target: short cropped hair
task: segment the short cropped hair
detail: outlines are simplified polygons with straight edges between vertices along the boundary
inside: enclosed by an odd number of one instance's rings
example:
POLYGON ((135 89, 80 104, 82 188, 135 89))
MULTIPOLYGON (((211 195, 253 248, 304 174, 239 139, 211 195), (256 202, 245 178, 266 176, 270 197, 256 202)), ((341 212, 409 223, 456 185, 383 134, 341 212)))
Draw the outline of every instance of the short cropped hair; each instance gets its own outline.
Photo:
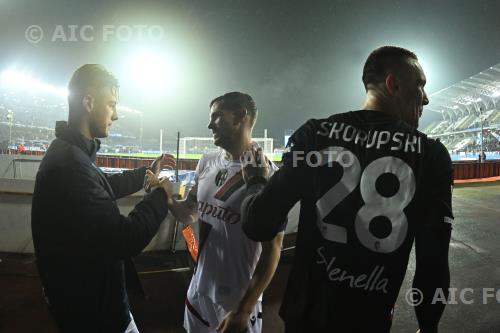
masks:
POLYGON ((383 82, 389 73, 398 69, 407 64, 407 60, 410 59, 418 60, 417 56, 412 52, 404 48, 393 46, 384 46, 374 50, 368 57, 364 65, 362 78, 366 91, 369 85, 375 85, 383 82))
POLYGON ((119 89, 119 83, 115 76, 107 70, 104 66, 97 64, 85 64, 76 70, 73 74, 68 85, 68 89, 69 93, 68 98, 69 107, 70 111, 75 108, 75 102, 78 103, 82 97, 89 93, 106 87, 119 89))
POLYGON ((252 97, 246 93, 238 92, 230 92, 218 97, 217 97, 210 102, 210 108, 216 103, 220 103, 222 108, 233 111, 236 111, 242 108, 246 109, 252 121, 252 126, 254 125, 256 120, 258 111, 255 103, 252 97))

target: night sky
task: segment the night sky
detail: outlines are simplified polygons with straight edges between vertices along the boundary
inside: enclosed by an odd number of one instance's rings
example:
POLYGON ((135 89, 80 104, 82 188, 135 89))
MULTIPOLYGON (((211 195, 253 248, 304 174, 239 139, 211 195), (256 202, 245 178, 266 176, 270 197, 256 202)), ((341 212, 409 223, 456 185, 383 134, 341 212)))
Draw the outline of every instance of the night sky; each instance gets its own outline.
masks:
MULTIPOLYGON (((266 127, 270 135, 281 141, 284 129, 295 129, 307 119, 357 109, 362 105, 364 93, 361 77, 363 64, 369 52, 380 45, 396 45, 406 47, 416 52, 428 77, 427 92, 431 94, 500 62, 500 1, 396 1, 392 0, 376 1, 211 1, 177 0, 129 2, 125 1, 82 1, 0 0, 0 71, 12 67, 28 71, 39 79, 56 86, 65 86, 73 71, 83 63, 102 63, 121 80, 120 103, 144 111, 147 133, 155 133, 162 127, 168 134, 180 130, 183 136, 202 136, 210 133, 206 128, 210 99, 229 91, 238 90, 252 94, 260 111, 256 132, 259 137, 266 127), (157 88, 142 87, 131 75, 130 58, 141 51, 159 55, 169 63, 170 69, 157 88), (164 34, 140 36, 137 32, 120 39, 115 33, 104 40, 103 25, 129 25, 160 26, 164 34), (86 41, 78 36, 76 41, 51 40, 58 25, 65 27, 65 34, 69 36, 69 25, 92 26, 92 41, 86 41), (38 43, 27 42, 25 31, 30 25, 37 25, 44 30, 44 38, 38 43)), ((423 127, 431 119, 424 112, 423 127)))

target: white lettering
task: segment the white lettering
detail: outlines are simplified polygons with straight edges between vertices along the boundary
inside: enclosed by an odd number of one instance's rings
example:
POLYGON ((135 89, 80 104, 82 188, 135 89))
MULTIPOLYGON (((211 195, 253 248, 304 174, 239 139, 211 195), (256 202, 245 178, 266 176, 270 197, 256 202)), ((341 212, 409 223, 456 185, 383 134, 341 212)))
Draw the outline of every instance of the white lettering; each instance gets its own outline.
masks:
POLYGON ((438 302, 442 304, 446 304, 447 302, 447 301, 446 297, 442 288, 437 288, 439 289, 436 289, 435 293, 431 302, 431 304, 437 304, 438 302))
POLYGON ((331 125, 330 123, 326 122, 322 122, 320 125, 321 130, 319 130, 318 129, 317 134, 323 136, 327 136, 330 130, 328 126, 331 125))
POLYGON ((368 133, 364 132, 366 131, 359 130, 356 135, 355 141, 355 144, 359 144, 359 145, 363 146, 368 138, 368 133))
MULTIPOLYGON (((374 131, 374 133, 372 137, 371 138, 371 143, 369 139, 368 142, 366 146, 366 148, 372 148, 375 144, 377 139, 377 135, 378 131, 374 131)), ((371 133, 370 131, 369 136, 371 133)))
POLYGON ((343 135, 343 140, 347 142, 349 142, 353 140, 356 135, 357 129, 350 125, 347 125, 345 129, 343 135), (348 131, 351 130, 351 135, 348 135, 348 131))
POLYGON ((408 148, 411 147, 411 152, 415 152, 415 146, 417 143, 417 136, 412 136, 410 141, 410 138, 408 134, 408 136, 405 145, 405 150, 403 151, 407 152, 409 151, 408 148))
POLYGON ((381 131, 379 135, 379 138, 376 149, 380 149, 380 146, 389 142, 390 138, 390 132, 386 131, 381 131), (384 139, 383 137, 384 135, 384 139))
POLYGON ((401 140, 401 139, 404 135, 404 134, 400 132, 396 132, 393 137, 393 141, 394 141, 399 144, 396 146, 391 147, 391 150, 401 150, 403 144, 401 140))
POLYGON ((293 167, 297 167, 298 163, 298 161, 304 161, 304 152, 302 151, 293 151, 292 154, 292 160, 293 167), (300 155, 302 156, 299 156, 300 155))
POLYGON ((495 296, 495 292, 494 288, 483 288, 483 294, 482 301, 483 299, 483 304, 487 304, 489 298, 494 298, 495 296))
POLYGON ((69 41, 74 42, 78 41, 76 34, 76 30, 78 29, 78 25, 68 25, 68 27, 70 31, 70 38, 66 40, 69 41))
POLYGON ((349 272, 338 267, 333 267, 336 257, 333 257, 328 261, 324 254, 324 246, 317 248, 317 252, 320 258, 316 263, 325 265, 325 270, 329 280, 337 282, 343 282, 351 288, 357 288, 372 291, 380 291, 387 294, 387 286, 389 281, 388 278, 380 278, 385 267, 376 266, 369 275, 370 276, 367 280, 367 274, 362 274, 358 276, 349 273, 349 272))
POLYGON ((307 166, 312 167, 318 167, 322 162, 321 157, 322 159, 321 153, 317 151, 310 151, 306 156, 306 160, 307 166), (316 161, 316 163, 313 163, 312 159, 312 156, 314 156, 316 161))
POLYGON ((473 289, 471 288, 463 288, 465 289, 461 290, 460 295, 461 302, 468 305, 473 304, 474 302, 472 298, 468 300, 465 297, 466 292, 470 292, 468 293, 473 294, 473 289))
POLYGON ((84 25, 80 30, 80 37, 83 41, 87 42, 91 42, 94 39, 92 35, 88 36, 85 32, 88 30, 94 31, 92 30, 94 30, 93 26, 89 25, 84 25))
POLYGON ((164 35, 164 30, 162 26, 156 25, 152 25, 154 26, 149 27, 148 32, 148 36, 151 41, 160 41, 163 39, 164 35))
POLYGON ((109 36, 114 34, 114 26, 112 25, 103 25, 103 40, 104 42, 108 41, 108 38, 109 36))
POLYGON ((334 124, 333 122, 332 128, 330 133, 329 138, 332 138, 335 133, 335 139, 339 139, 340 132, 342 131, 345 125, 344 123, 340 123, 340 126, 337 128, 338 123, 336 121, 334 124))
POLYGON ((128 41, 131 39, 133 32, 130 26, 124 25, 119 25, 115 32, 118 38, 118 40, 123 41, 128 41), (124 35, 125 32, 125 37, 124 35))
POLYGON ((58 40, 59 39, 62 41, 66 41, 66 36, 62 25, 57 25, 54 31, 51 41, 54 42, 58 40))

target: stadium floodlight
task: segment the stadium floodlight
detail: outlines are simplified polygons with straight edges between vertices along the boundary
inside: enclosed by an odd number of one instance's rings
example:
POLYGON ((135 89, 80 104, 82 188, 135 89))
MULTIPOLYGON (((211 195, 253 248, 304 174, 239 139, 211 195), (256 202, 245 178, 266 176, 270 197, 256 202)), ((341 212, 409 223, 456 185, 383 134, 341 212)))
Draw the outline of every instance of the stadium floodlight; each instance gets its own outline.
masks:
POLYGON ((68 89, 56 87, 42 82, 35 79, 30 75, 26 73, 10 69, 2 72, 0 76, 0 83, 5 87, 27 91, 32 92, 46 92, 58 95, 62 97, 68 96, 68 89))
POLYGON ((129 61, 128 69, 132 79, 136 86, 145 92, 168 92, 173 88, 176 77, 176 69, 169 58, 161 53, 142 51, 131 57, 129 61))
POLYGON ((12 134, 13 116, 13 112, 12 110, 8 110, 7 113, 7 119, 9 122, 9 141, 8 145, 9 155, 10 153, 9 147, 10 148, 12 144, 12 134))

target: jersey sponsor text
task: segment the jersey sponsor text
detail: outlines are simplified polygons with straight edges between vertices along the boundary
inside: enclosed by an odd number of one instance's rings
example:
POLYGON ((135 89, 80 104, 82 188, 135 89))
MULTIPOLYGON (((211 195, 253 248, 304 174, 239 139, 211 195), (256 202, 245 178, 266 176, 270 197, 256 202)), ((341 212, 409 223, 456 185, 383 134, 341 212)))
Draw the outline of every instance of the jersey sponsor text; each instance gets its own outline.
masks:
POLYGON ((381 291, 385 294, 387 294, 387 286, 389 282, 388 278, 380 278, 384 270, 384 266, 377 265, 369 274, 362 274, 357 276, 350 274, 345 270, 333 266, 333 265, 337 257, 333 257, 328 260, 323 253, 325 248, 322 246, 317 249, 320 260, 316 261, 317 264, 324 264, 327 274, 329 280, 341 282, 345 281, 350 288, 357 288, 369 291, 381 291))

